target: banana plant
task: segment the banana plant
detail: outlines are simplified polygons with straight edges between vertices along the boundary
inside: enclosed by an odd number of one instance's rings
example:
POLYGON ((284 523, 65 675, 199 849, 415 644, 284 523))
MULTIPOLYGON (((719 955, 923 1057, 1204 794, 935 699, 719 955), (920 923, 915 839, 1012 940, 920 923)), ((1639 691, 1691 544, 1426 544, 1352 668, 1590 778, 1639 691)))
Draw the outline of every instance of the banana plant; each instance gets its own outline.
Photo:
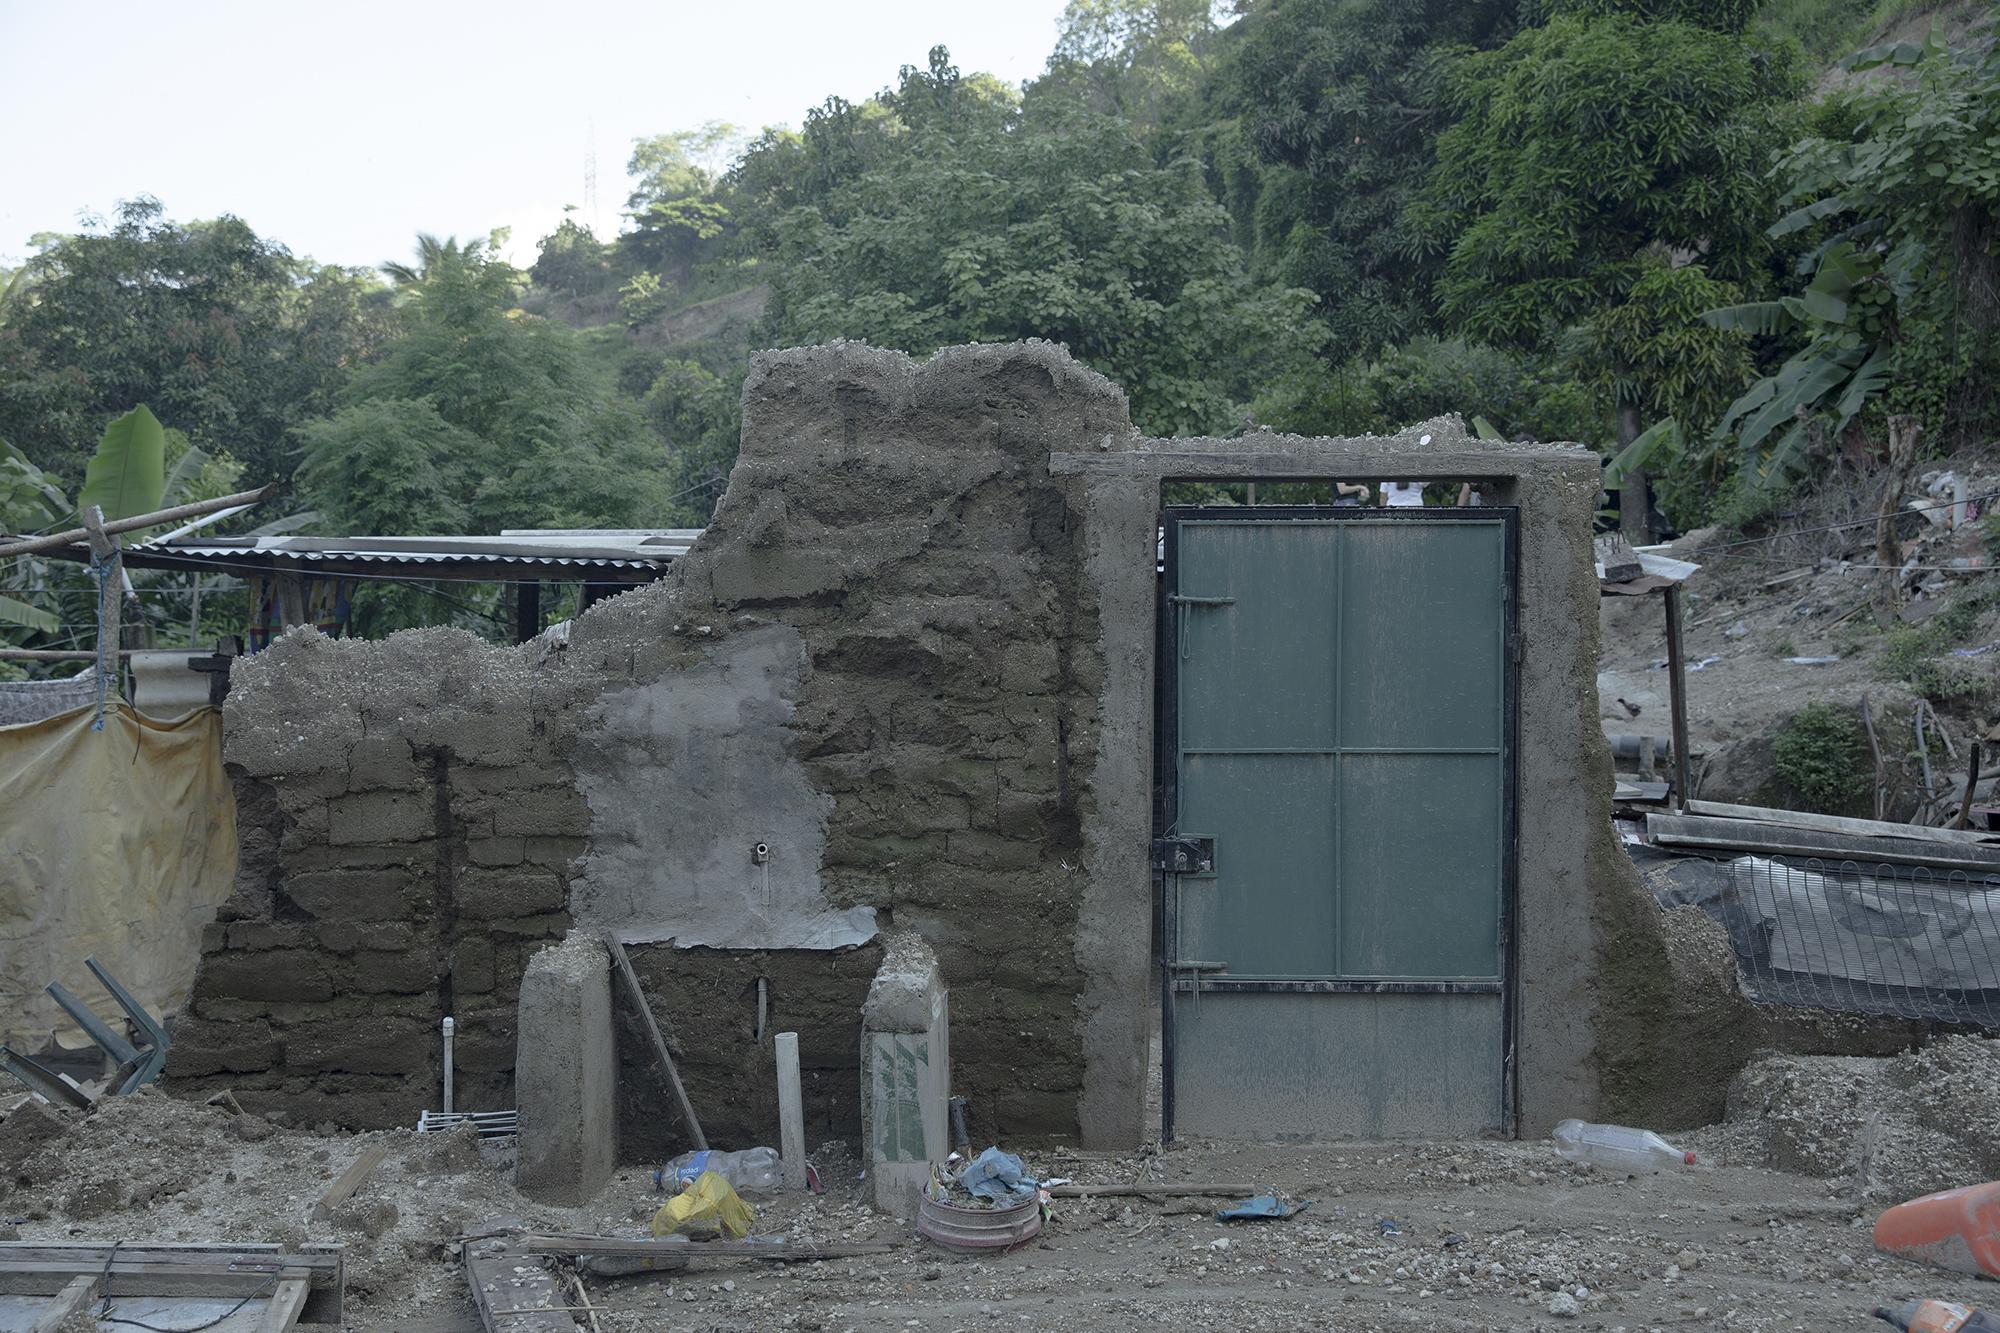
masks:
POLYGON ((1956 325, 1953 250, 1963 248, 1966 222, 2000 210, 2000 53, 1988 47, 1949 50, 1936 23, 1924 42, 1889 42, 1857 53, 1842 63, 1855 73, 1893 66, 1914 72, 1915 79, 1877 80, 1851 97, 1859 126, 1851 138, 1802 140, 1778 168, 1793 179, 1785 204, 1794 206, 1767 230, 1775 240, 1823 226, 1830 230, 1799 262, 1810 279, 1796 295, 1720 308, 1703 316, 1713 326, 1763 336, 1792 335, 1804 343, 1776 372, 1757 381, 1728 408, 1715 430, 1716 440, 1734 438, 1743 455, 1746 476, 1762 487, 1780 486, 1805 463, 1814 425, 1826 424, 1835 438, 1907 368, 1897 357, 1900 341, 1914 325, 1946 330, 1956 325))

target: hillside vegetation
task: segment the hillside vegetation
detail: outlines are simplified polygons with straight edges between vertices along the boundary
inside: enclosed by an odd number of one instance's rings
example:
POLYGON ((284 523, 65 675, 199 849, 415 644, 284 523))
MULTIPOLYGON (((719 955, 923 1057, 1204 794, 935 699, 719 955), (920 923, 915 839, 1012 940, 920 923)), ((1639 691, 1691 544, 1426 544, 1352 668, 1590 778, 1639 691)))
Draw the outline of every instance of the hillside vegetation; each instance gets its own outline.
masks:
MULTIPOLYGON (((100 226, 46 238, 0 294, 0 531, 47 527, 47 495, 73 492, 105 424, 143 402, 202 463, 195 493, 277 480, 320 531, 494 531, 505 526, 699 524, 733 461, 747 349, 852 337, 921 354, 954 342, 1052 338, 1129 390, 1136 422, 1150 433, 1359 432, 1455 410, 1504 435, 1583 441, 1645 478, 1674 525, 1755 522, 1835 461, 1872 458, 1894 413, 1918 417, 1933 450, 1959 451, 1993 435, 2000 95, 1989 6, 1854 0, 1246 0, 1072 0, 1043 75, 1018 88, 958 67, 944 48, 917 54, 873 99, 815 105, 797 129, 681 128, 633 145, 623 227, 607 237, 565 220, 525 272, 498 260, 491 239, 419 237, 411 256, 371 271, 314 264, 237 217, 182 222, 142 195, 100 226)), ((0 602, 0 636, 36 645, 76 641, 64 572, 31 569, 0 585, 65 607, 30 628, 0 602)), ((496 609, 482 593, 469 604, 386 600, 363 623, 379 631, 420 616, 491 629, 496 609)))

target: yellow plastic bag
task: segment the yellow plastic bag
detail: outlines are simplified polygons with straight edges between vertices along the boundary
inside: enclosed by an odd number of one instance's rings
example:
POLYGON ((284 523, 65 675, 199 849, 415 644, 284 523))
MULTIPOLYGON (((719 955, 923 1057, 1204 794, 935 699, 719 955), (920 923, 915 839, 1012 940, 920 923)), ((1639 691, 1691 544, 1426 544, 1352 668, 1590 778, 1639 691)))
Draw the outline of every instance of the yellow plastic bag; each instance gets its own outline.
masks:
POLYGON ((676 1232, 706 1230, 705 1224, 711 1225, 727 1238, 738 1239, 746 1235, 754 1223, 754 1211, 722 1176, 713 1171, 705 1171, 659 1210, 650 1225, 654 1236, 665 1236, 676 1232))

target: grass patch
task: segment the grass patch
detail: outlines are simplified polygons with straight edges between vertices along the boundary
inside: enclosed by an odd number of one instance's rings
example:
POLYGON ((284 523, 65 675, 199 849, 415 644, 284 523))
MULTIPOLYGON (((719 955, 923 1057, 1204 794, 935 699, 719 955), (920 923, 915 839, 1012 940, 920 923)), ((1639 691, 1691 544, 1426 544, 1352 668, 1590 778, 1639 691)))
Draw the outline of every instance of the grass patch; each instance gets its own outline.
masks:
POLYGON ((1969 660, 1946 656, 1953 647, 1964 646, 1987 612, 2000 601, 2000 592, 1985 590, 1960 596, 1923 624, 1889 630, 1875 665, 1884 678, 1906 680, 1915 692, 1937 704, 1978 699, 1990 691, 1991 679, 1969 660))

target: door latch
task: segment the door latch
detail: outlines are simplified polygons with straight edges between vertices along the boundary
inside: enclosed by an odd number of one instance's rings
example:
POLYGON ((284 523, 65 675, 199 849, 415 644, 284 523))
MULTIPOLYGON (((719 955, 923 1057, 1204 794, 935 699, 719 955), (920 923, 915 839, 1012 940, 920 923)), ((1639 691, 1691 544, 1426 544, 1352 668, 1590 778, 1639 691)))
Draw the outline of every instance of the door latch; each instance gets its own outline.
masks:
POLYGON ((1215 867, 1214 838, 1174 838, 1154 838, 1152 845, 1152 869, 1169 874, 1213 874, 1215 867))

